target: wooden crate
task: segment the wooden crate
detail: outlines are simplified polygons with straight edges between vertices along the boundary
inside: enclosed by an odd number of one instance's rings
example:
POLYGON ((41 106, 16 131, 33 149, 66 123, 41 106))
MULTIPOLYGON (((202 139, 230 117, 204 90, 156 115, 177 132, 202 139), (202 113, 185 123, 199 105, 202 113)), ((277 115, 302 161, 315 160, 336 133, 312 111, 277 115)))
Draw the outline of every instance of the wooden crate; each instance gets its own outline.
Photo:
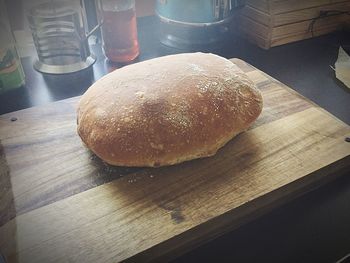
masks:
POLYGON ((309 38, 314 36, 318 36, 324 34, 340 29, 344 24, 350 20, 349 14, 339 14, 325 17, 314 20, 319 16, 321 11, 339 10, 340 11, 350 11, 350 0, 345 1, 343 0, 246 0, 246 5, 237 13, 236 25, 240 34, 247 38, 252 42, 263 48, 267 49, 271 47, 309 38), (315 20, 312 32, 309 25, 315 20))

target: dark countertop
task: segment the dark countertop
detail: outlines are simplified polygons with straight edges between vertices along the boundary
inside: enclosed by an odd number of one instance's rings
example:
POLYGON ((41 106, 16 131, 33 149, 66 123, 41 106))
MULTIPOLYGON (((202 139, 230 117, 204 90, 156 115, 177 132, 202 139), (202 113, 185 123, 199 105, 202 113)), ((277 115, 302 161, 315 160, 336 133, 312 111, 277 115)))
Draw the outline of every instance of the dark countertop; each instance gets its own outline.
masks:
MULTIPOLYGON (((342 176, 334 181, 293 201, 286 205, 228 234, 198 248, 179 258, 174 262, 203 261, 214 261, 219 258, 225 261, 248 262, 334 262, 350 252, 350 176, 342 176)), ((284 83, 316 103, 346 123, 350 125, 350 91, 341 83, 335 79, 333 70, 329 67, 336 61, 339 45, 349 47, 350 41, 350 32, 338 32, 329 35, 273 48, 267 51, 259 48, 238 37, 234 36, 223 46, 213 52, 228 58, 237 57, 242 59, 284 83)), ((104 58, 99 44, 92 46, 92 50, 98 58, 92 69, 76 74, 57 76, 49 75, 45 76, 35 71, 32 67, 33 58, 24 58, 22 62, 26 75, 26 86, 9 92, 0 96, 0 114, 6 113, 71 97, 81 95, 93 82, 120 65, 112 65, 104 58)), ((137 61, 141 61, 160 56, 183 52, 160 45, 157 36, 156 23, 153 17, 139 19, 138 30, 141 54, 137 61)))

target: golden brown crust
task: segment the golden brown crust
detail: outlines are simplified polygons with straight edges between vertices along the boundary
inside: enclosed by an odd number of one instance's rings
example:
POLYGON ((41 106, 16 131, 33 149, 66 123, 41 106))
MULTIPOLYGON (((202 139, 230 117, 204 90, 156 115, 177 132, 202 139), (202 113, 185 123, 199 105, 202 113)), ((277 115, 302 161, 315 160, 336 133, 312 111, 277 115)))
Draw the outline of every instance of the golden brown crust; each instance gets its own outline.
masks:
POLYGON ((80 100, 78 110, 78 133, 86 145, 98 156, 106 162, 113 165, 128 166, 159 166, 170 165, 197 158, 211 156, 221 147, 239 133, 247 129, 262 111, 262 98, 260 93, 254 85, 238 67, 226 59, 212 54, 191 53, 168 56, 150 60, 121 68, 105 76, 90 87, 80 100))

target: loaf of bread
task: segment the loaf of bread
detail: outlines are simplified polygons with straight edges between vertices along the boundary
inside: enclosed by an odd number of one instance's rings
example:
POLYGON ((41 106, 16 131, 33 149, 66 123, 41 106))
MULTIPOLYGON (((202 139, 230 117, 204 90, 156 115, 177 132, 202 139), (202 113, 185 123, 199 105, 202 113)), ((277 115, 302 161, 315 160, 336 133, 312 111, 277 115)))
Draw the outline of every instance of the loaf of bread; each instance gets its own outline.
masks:
POLYGON ((200 53, 189 53, 162 57, 123 67, 105 76, 92 85, 81 98, 77 111, 78 133, 87 147, 108 164, 122 166, 146 166, 153 167, 171 165, 197 158, 212 156, 223 146, 237 134, 247 129, 256 119, 262 111, 262 97, 259 91, 243 72, 238 67, 228 60, 217 55, 200 53))

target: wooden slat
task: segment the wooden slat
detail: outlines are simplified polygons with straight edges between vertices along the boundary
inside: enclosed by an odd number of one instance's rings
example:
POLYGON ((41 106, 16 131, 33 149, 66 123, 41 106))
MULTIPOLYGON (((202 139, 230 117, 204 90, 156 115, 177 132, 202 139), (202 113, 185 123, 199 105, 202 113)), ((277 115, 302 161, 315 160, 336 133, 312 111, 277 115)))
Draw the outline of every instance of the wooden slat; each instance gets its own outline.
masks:
POLYGON ((237 30, 237 31, 241 37, 245 38, 252 43, 257 45, 262 48, 267 49, 271 48, 271 40, 270 42, 271 35, 271 31, 270 27, 267 26, 257 22, 254 20, 242 14, 239 14, 237 18, 235 26, 236 26, 237 30))
POLYGON ((319 36, 333 32, 341 28, 338 24, 334 26, 328 27, 317 30, 314 30, 314 33, 308 32, 286 35, 279 36, 271 40, 271 47, 275 46, 279 46, 285 44, 307 39, 314 37, 319 36))
POLYGON ((330 0, 331 3, 336 3, 343 2, 347 2, 350 0, 330 0))
POLYGON ((348 2, 342 2, 334 4, 318 6, 313 8, 309 8, 301 10, 285 13, 273 15, 273 26, 279 26, 294 23, 312 19, 319 16, 320 15, 320 11, 337 10, 346 11, 350 11, 350 1, 346 1, 348 2))
POLYGON ((276 14, 285 13, 293 11, 300 10, 313 7, 330 4, 332 2, 329 0, 279 0, 275 1, 270 1, 270 6, 271 14, 276 14))
POLYGON ((259 10, 251 6, 247 5, 245 7, 240 10, 239 11, 240 14, 249 18, 257 22, 269 27, 272 23, 271 22, 271 17, 270 15, 259 10))
MULTIPOLYGON (((340 10, 345 11, 350 10, 350 1, 310 0, 312 1, 293 0, 291 1, 283 0, 271 1, 267 2, 271 12, 266 13, 248 4, 240 11, 235 22, 237 28, 241 35, 250 41, 265 49, 275 46, 309 38, 313 36, 309 28, 313 18, 317 17, 321 11, 334 10, 340 10)), ((335 15, 319 19, 313 25, 314 36, 325 34, 336 30, 347 23, 350 17, 346 14, 341 15, 335 15)))
POLYGON ((250 6, 263 12, 268 13, 270 12, 269 3, 269 1, 267 0, 246 0, 245 3, 250 6))
POLYGON ((260 36, 260 37, 268 40, 269 39, 271 34, 271 30, 266 26, 257 22, 254 20, 250 19, 250 18, 243 15, 240 15, 238 19, 239 19, 239 22, 237 26, 241 32, 242 31, 243 31, 250 34, 260 36))
POLYGON ((233 60, 257 85, 262 92, 264 100, 264 112, 251 128, 231 141, 213 157, 187 162, 179 165, 154 169, 133 169, 107 166, 91 156, 82 144, 75 130, 75 107, 78 97, 68 100, 0 116, 0 177, 1 190, 0 195, 0 214, 10 213, 0 224, 0 250, 9 262, 116 262, 122 260, 136 260, 144 262, 182 253, 189 248, 206 241, 250 220, 258 214, 264 213, 304 192, 324 178, 332 178, 344 170, 350 171, 350 144, 344 141, 344 137, 350 135, 350 127, 267 75, 239 60, 233 60), (11 122, 10 117, 18 117, 17 121, 11 122))
MULTIPOLYGON (((272 39, 274 39, 278 37, 279 36, 288 35, 303 34, 307 34, 312 32, 309 30, 310 24, 313 22, 308 20, 309 21, 305 21, 276 27, 275 26, 272 30, 272 39)), ((323 28, 338 27, 342 25, 345 20, 349 18, 348 15, 344 14, 345 15, 338 15, 322 18, 319 19, 315 21, 313 27, 314 31, 319 31, 323 29, 323 28)))

